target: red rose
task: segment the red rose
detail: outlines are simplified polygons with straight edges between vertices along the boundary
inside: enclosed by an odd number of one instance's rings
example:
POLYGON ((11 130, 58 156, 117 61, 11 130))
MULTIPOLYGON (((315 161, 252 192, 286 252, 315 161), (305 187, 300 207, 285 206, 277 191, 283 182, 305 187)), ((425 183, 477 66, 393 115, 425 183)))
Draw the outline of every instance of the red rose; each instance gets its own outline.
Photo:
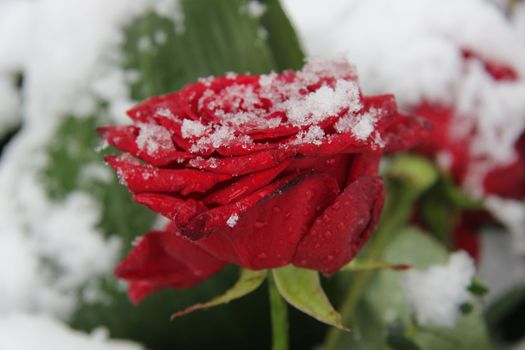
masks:
POLYGON ((103 127, 98 131, 106 141, 126 153, 106 158, 136 200, 172 220, 164 232, 151 232, 144 236, 117 269, 117 275, 129 281, 131 300, 138 301, 155 290, 167 287, 182 288, 196 284, 230 263, 253 269, 267 269, 291 264, 331 274, 349 262, 367 240, 376 226, 383 204, 383 184, 377 173, 380 155, 385 151, 396 151, 412 146, 427 130, 428 126, 398 112, 392 95, 368 97, 361 95, 354 70, 344 61, 308 63, 302 71, 256 76, 230 74, 225 77, 209 78, 187 86, 178 92, 148 99, 129 111, 135 125, 103 127))
MULTIPOLYGON (((457 78, 455 89, 455 100, 446 105, 430 101, 426 101, 413 108, 413 113, 430 121, 434 127, 428 138, 417 147, 419 151, 438 160, 444 168, 450 171, 456 183, 471 195, 484 198, 494 196, 520 200, 525 198, 525 109, 522 101, 525 95, 525 85, 512 67, 486 60, 474 52, 465 50, 463 54, 464 62, 464 74, 457 78)), ((505 222, 504 218, 493 218, 489 213, 481 211, 467 214, 463 213, 458 224, 453 228, 452 237, 456 248, 466 250, 477 260, 480 255, 480 239, 476 233, 479 226, 495 220, 505 222)), ((498 216, 498 212, 490 211, 493 215, 498 216)))
POLYGON ((477 196, 493 195, 518 199, 525 197, 525 109, 522 102, 525 95, 525 85, 513 68, 509 66, 488 61, 470 51, 464 51, 465 75, 458 77, 456 100, 449 104, 426 101, 413 108, 412 112, 430 121, 434 127, 429 137, 417 148, 423 153, 436 158, 450 171, 456 182, 470 193, 477 196))

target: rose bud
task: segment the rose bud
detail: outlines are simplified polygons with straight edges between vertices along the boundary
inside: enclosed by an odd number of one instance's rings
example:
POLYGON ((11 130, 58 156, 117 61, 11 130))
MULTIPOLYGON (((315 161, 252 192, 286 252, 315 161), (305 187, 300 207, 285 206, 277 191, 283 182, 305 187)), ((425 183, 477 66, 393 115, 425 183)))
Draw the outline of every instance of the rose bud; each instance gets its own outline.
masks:
POLYGON ((384 192, 382 180, 377 175, 381 153, 408 149, 427 134, 429 126, 414 118, 398 113, 393 95, 362 96, 353 67, 343 60, 309 62, 301 71, 257 76, 230 74, 224 77, 208 78, 186 86, 181 91, 149 99, 128 111, 134 125, 99 128, 102 138, 125 154, 105 158, 137 201, 168 218, 171 222, 163 232, 151 232, 144 236, 116 271, 118 276, 130 282, 130 297, 136 302, 155 290, 168 287, 178 288, 189 287, 205 279, 229 263, 255 270, 273 268, 290 264, 331 274, 350 261, 365 243, 375 228, 383 206, 384 192))

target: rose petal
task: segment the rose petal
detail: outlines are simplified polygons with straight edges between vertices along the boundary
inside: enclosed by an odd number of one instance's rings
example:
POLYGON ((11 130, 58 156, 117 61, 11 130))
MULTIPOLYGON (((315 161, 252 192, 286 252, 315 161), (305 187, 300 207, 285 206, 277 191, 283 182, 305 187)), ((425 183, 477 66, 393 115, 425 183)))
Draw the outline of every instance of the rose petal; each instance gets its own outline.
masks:
POLYGON ((430 135, 432 128, 432 124, 425 119, 406 116, 399 114, 395 122, 390 125, 385 131, 383 135, 384 149, 385 152, 390 153, 398 152, 410 149, 419 144, 423 140, 430 135))
POLYGON ((311 157, 297 158, 292 161, 287 171, 292 171, 303 172, 306 170, 316 172, 329 174, 337 180, 340 189, 342 189, 346 186, 349 170, 349 169, 353 168, 353 158, 357 155, 342 154, 340 155, 336 155, 325 157, 311 157))
POLYGON ((357 180, 361 177, 366 176, 376 176, 378 173, 381 156, 380 154, 368 153, 362 153, 356 154, 353 158, 352 165, 348 174, 347 184, 350 184, 357 180))
POLYGON ((169 195, 154 193, 142 193, 133 195, 133 199, 139 203, 147 206, 154 211, 166 217, 176 223, 177 227, 185 224, 198 214, 207 210, 207 207, 202 202, 192 199, 183 200, 169 195))
POLYGON ((352 259, 365 243, 375 228, 383 206, 384 192, 382 180, 378 177, 363 177, 350 184, 316 220, 308 233, 301 241, 293 258, 293 264, 297 266, 312 269, 326 273, 331 274, 337 271, 352 259))
POLYGON ((254 193, 243 198, 237 202, 212 209, 199 215, 193 219, 186 225, 180 228, 181 233, 193 240, 197 240, 209 235, 216 231, 220 227, 225 226, 230 216, 235 214, 238 215, 246 211, 258 202, 272 194, 297 175, 291 175, 280 179, 254 193))
POLYGON ((162 169, 129 162, 126 157, 118 156, 109 156, 104 158, 116 171, 120 179, 129 189, 132 193, 151 192, 179 192, 184 195, 195 192, 205 192, 220 182, 230 179, 232 177, 228 175, 210 173, 201 171, 184 169, 180 170, 176 169, 162 169))
POLYGON ((200 158, 197 158, 188 163, 189 166, 211 172, 222 174, 226 174, 235 176, 239 176, 256 172, 276 166, 283 161, 294 155, 290 151, 280 150, 267 150, 267 151, 234 157, 224 158, 213 158, 212 160, 200 158))
POLYGON ((130 283, 129 290, 130 299, 135 303, 139 302, 145 297, 155 291, 165 288, 188 288, 209 277, 220 270, 225 264, 202 250, 190 241, 176 233, 153 231, 141 238, 138 244, 117 268, 115 272, 118 277, 126 280, 130 283))
POLYGON ((370 142, 366 140, 358 140, 352 132, 345 132, 347 133, 336 134, 332 134, 325 138, 326 140, 319 144, 307 143, 296 145, 290 145, 296 152, 306 156, 325 156, 343 154, 348 154, 366 152, 379 152, 382 146, 374 142, 370 142))
POLYGON ((245 176, 236 182, 226 187, 207 196, 204 200, 205 203, 210 204, 217 204, 224 205, 253 192, 261 188, 266 185, 280 174, 285 169, 289 166, 290 161, 285 161, 279 165, 262 171, 245 176))
POLYGON ((201 247, 218 258, 252 269, 259 269, 272 268, 286 265, 290 263, 300 241, 316 218, 335 198, 339 192, 338 185, 334 178, 325 174, 311 174, 302 176, 289 183, 283 188, 261 201, 241 215, 233 228, 224 225, 211 235, 195 242, 201 247))
POLYGON ((111 145, 124 152, 130 153, 132 155, 139 158, 152 165, 160 167, 184 160, 194 158, 196 155, 177 150, 174 146, 172 149, 159 148, 156 152, 150 153, 146 152, 138 148, 136 141, 139 132, 139 128, 132 126, 108 126, 96 128, 101 137, 111 145))

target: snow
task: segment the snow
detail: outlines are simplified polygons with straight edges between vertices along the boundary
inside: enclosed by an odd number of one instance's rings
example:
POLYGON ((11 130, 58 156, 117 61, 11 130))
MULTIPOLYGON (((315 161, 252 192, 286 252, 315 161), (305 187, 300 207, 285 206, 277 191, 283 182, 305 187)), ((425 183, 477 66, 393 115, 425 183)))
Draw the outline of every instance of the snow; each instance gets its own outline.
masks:
MULTIPOLYGON (((0 135, 19 123, 23 123, 23 128, 4 150, 0 170, 0 286, 0 349, 10 350, 43 348, 48 349, 139 349, 138 346, 95 339, 67 329, 59 323, 66 321, 76 309, 80 297, 87 302, 105 299, 97 286, 102 277, 110 275, 118 260, 121 243, 117 237, 107 238, 98 226, 102 207, 90 194, 76 191, 59 201, 48 197, 40 172, 47 163, 46 149, 63 117, 70 115, 78 117, 100 114, 99 105, 103 102, 108 105, 104 114, 114 119, 115 123, 126 121, 125 112, 134 102, 130 100, 128 84, 138 78, 137 71, 126 71, 120 68, 121 57, 119 48, 124 39, 123 28, 139 15, 151 9, 162 16, 176 16, 176 30, 183 31, 183 19, 176 0, 142 0, 130 2, 126 0, 79 0, 73 1, 51 0, 0 0, 0 111, 0 135), (15 85, 15 76, 23 71, 24 83, 19 91, 15 85), (41 312, 48 316, 34 316, 41 312), (27 338, 20 334, 31 334, 27 338), (23 96, 23 106, 19 105, 23 96)), ((89 163, 79 169, 82 180, 109 181, 108 170, 97 164, 89 163)), ((146 137, 148 130, 143 130, 143 146, 148 153, 164 147, 162 136, 146 137)), ((155 39, 162 42, 162 35, 156 34, 155 39)))
POLYGON ((136 139, 137 146, 140 150, 144 150, 147 154, 152 155, 160 151, 173 149, 173 142, 171 138, 171 133, 165 128, 159 125, 153 124, 147 124, 143 123, 138 125, 139 127, 139 133, 136 139))
POLYGON ((76 293, 84 287, 87 282, 113 269, 117 261, 120 244, 119 239, 105 239, 96 228, 99 220, 99 206, 88 195, 80 192, 73 193, 63 202, 51 202, 34 179, 23 178, 19 180, 25 188, 18 194, 17 201, 10 206, 0 202, 0 270, 2 277, 0 285, 0 313, 20 310, 27 311, 44 311, 66 320, 74 310, 77 300, 76 293))
POLYGON ((197 136, 202 136, 203 134, 206 130, 206 126, 202 125, 200 122, 187 119, 184 119, 184 120, 181 127, 181 133, 183 138, 189 138, 197 136))
MULTIPOLYGON (((44 310, 65 319, 73 312, 76 304, 76 292, 89 281, 112 270, 118 256, 119 243, 116 239, 106 240, 97 227, 100 214, 99 204, 83 193, 73 193, 62 202, 54 202, 47 197, 39 173, 47 161, 44 150, 61 119, 67 114, 88 115, 95 112, 96 101, 105 100, 109 102, 109 111, 117 111, 116 105, 124 106, 128 100, 126 81, 127 74, 118 67, 119 58, 116 52, 123 39, 121 28, 137 15, 148 8, 148 2, 106 1, 79 0, 71 3, 55 0, 0 2, 0 15, 8 20, 0 22, 0 37, 5 38, 0 44, 0 78, 6 72, 24 71, 24 84, 22 92, 24 96, 23 129, 5 150, 0 168, 0 237, 5 244, 2 248, 10 252, 10 257, 18 262, 2 264, 6 277, 0 283, 0 292, 12 297, 0 299, 1 310, 15 307, 27 311, 44 310), (53 271, 50 266, 57 266, 62 272, 53 271), (23 272, 19 275, 11 268, 15 267, 23 272), (28 288, 29 281, 34 288, 28 288), (43 264, 48 260, 53 264, 43 264)), ((106 176, 89 164, 81 172, 83 177, 106 176)), ((116 114, 123 114, 123 109, 116 114)))
POLYGON ((352 131, 356 138, 360 140, 366 140, 372 133, 375 129, 375 123, 377 116, 378 112, 374 109, 361 115, 360 118, 353 118, 350 116, 345 116, 338 120, 334 126, 338 133, 342 133, 352 131))
POLYGON ((279 107, 285 111, 290 122, 295 125, 301 125, 317 123, 325 119, 330 116, 336 115, 344 108, 349 108, 349 112, 356 112, 362 107, 359 97, 359 88, 356 81, 338 80, 334 88, 324 85, 314 92, 308 94, 297 99, 292 99, 285 101, 279 107))
MULTIPOLYGON (((296 139, 283 146, 306 143, 318 145, 325 141, 330 142, 331 135, 322 130, 320 124, 330 118, 341 118, 346 121, 336 130, 338 133, 351 132, 360 140, 369 139, 376 129, 372 112, 379 114, 380 111, 364 111, 355 69, 346 59, 338 57, 330 59, 309 59, 302 69, 293 75, 285 77, 272 73, 258 77, 258 84, 249 84, 235 81, 237 74, 227 74, 225 78, 233 80, 231 84, 217 91, 208 87, 197 100, 197 109, 205 114, 213 113, 215 120, 204 125, 204 121, 183 120, 181 128, 182 137, 190 140, 190 152, 196 153, 236 143, 246 146, 254 142, 248 135, 252 131, 256 134, 262 131, 283 127, 299 129, 296 139), (307 89, 312 86, 316 86, 311 92, 307 89)), ((209 87, 209 79, 200 79, 201 83, 209 87)), ((376 138, 370 138, 370 142, 381 146, 380 142, 376 142, 376 138)))
POLYGON ((525 42, 525 4, 522 0, 521 2, 515 3, 514 12, 513 10, 512 18, 513 24, 521 38, 522 42, 525 42))
POLYGON ((306 132, 302 131, 297 134, 296 139, 292 141, 292 144, 311 144, 318 145, 322 144, 323 140, 323 138, 325 135, 323 129, 318 126, 311 126, 306 132))
POLYGON ((508 228, 513 238, 513 243, 512 248, 514 252, 525 256, 525 202, 511 199, 505 199, 494 196, 489 196, 485 201, 486 206, 489 211, 508 228))
POLYGON ((110 183, 114 175, 108 167, 98 162, 92 162, 84 165, 81 169, 79 176, 81 182, 86 183, 91 181, 95 181, 103 183, 110 183))
POLYGON ((11 1, 0 4, 0 33, 9 33, 9 35, 1 35, 0 46, 0 137, 1 137, 20 122, 20 95, 15 85, 15 77, 16 73, 21 71, 21 63, 26 49, 23 43, 29 34, 24 28, 29 27, 29 17, 27 13, 30 3, 26 1, 11 1))
POLYGON ((258 18, 262 16, 266 11, 266 6, 260 2, 256 0, 249 0, 246 5, 246 9, 245 9, 249 15, 255 18, 258 18))
POLYGON ((468 288, 475 273, 475 266, 471 257, 465 251, 459 251, 450 256, 448 264, 444 265, 434 265, 424 271, 413 270, 406 272, 402 281, 405 293, 419 323, 425 325, 431 324, 452 327, 459 314, 459 306, 464 303, 470 301, 470 296, 468 288))
POLYGON ((98 329, 89 335, 73 330, 53 319, 43 315, 31 315, 20 313, 6 316, 0 316, 0 349, 5 350, 27 350, 42 349, 65 350, 138 350, 144 349, 142 347, 127 341, 108 340, 107 332, 103 329, 98 329), (20 336, 24 334, 29 336, 20 336))
POLYGON ((226 222, 228 226, 232 228, 235 227, 239 218, 239 215, 237 213, 233 213, 228 219, 227 222, 226 222))

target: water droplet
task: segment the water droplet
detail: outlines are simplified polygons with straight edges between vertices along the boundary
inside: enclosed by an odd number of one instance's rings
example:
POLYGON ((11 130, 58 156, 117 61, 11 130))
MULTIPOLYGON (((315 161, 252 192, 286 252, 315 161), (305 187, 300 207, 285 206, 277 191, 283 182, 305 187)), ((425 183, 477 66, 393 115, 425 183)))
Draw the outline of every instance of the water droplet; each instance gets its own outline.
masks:
POLYGON ((254 227, 259 229, 267 226, 269 224, 265 221, 257 221, 259 220, 255 221, 254 226, 254 227))

